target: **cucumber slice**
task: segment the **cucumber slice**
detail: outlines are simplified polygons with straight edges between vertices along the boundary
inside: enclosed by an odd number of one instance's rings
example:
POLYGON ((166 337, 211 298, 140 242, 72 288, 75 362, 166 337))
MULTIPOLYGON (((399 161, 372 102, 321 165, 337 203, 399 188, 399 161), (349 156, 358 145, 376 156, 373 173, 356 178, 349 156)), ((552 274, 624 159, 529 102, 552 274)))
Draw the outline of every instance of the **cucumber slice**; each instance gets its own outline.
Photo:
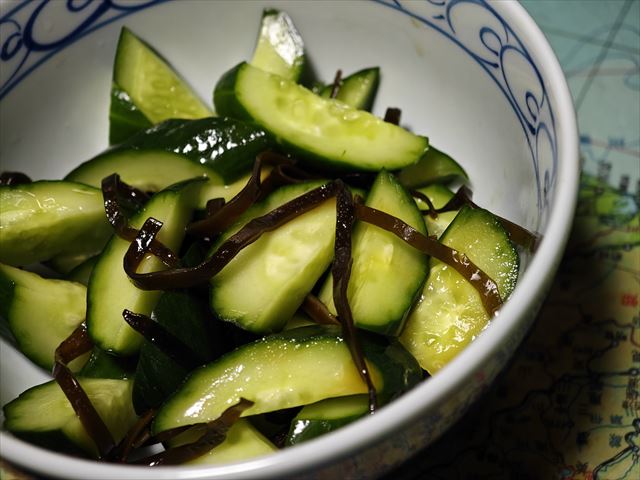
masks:
MULTIPOLYGON (((342 79, 340 87, 335 98, 356 109, 370 111, 374 102, 380 79, 380 71, 379 67, 373 67, 358 71, 342 79)), ((320 95, 324 98, 329 98, 331 94, 333 86, 328 84, 321 90, 320 95)))
POLYGON ((261 128, 254 124, 234 119, 218 117, 210 117, 196 120, 170 119, 128 138, 117 150, 166 150, 184 155, 199 165, 209 167, 223 178, 225 182, 231 182, 250 172, 257 155, 264 150, 272 149, 276 142, 261 128))
POLYGON ((255 67, 295 82, 300 79, 305 63, 304 44, 301 36, 297 30, 288 14, 274 9, 265 9, 262 17, 260 31, 251 63, 255 67))
MULTIPOLYGON (((153 433, 157 433, 174 427, 215 419, 229 406, 237 402, 241 396, 255 402, 252 407, 243 412, 243 417, 316 402, 326 398, 366 393, 366 386, 360 377, 339 328, 314 326, 300 328, 266 337, 241 347, 210 364, 195 371, 177 392, 160 409, 152 426, 153 433)), ((397 343, 389 344, 382 339, 363 335, 361 339, 363 351, 368 363, 372 377, 382 402, 414 386, 421 378, 421 372, 414 359, 397 343)))
MULTIPOLYGON (((0 264, 0 315, 7 323, 20 351, 38 366, 50 371, 53 365, 55 349, 85 320, 86 306, 86 287, 80 284, 63 280, 45 279, 36 274, 6 265, 0 264)), ((86 355, 71 363, 70 367, 75 370, 87 360, 86 355)))
POLYGON ((99 257, 98 256, 94 256, 89 258, 71 270, 66 276, 66 280, 79 283, 83 285, 87 286, 92 272, 95 265, 99 257))
POLYGON ((127 138, 138 125, 147 128, 141 114, 148 120, 149 124, 155 124, 170 118, 183 118, 192 119, 212 116, 212 111, 203 103, 186 83, 166 61, 146 43, 129 30, 123 27, 120 34, 113 70, 113 89, 112 98, 117 100, 112 106, 110 114, 110 143, 119 143, 127 138))
MULTIPOLYGON (((227 433, 224 441, 219 445, 215 447, 205 454, 190 461, 184 463, 184 465, 215 465, 246 460, 276 452, 279 449, 266 438, 246 419, 238 419, 231 427, 227 433)), ((169 442, 172 447, 195 441, 198 438, 187 434, 182 434, 173 441, 169 442)))
POLYGON ((84 378, 120 379, 122 380, 134 377, 135 369, 135 357, 117 357, 106 352, 98 347, 94 347, 91 352, 87 361, 77 375, 84 378))
POLYGON ((398 174, 399 181, 409 188, 415 188, 427 185, 433 183, 448 183, 456 179, 460 179, 464 182, 468 181, 468 176, 465 170, 450 156, 434 147, 430 146, 426 154, 416 163, 403 168, 398 174))
MULTIPOLYGON (((124 309, 149 316, 162 293, 158 291, 141 291, 132 284, 123 268, 123 259, 130 243, 114 235, 99 258, 90 277, 87 295, 87 323, 88 331, 94 343, 102 349, 117 355, 131 355, 139 351, 143 337, 133 330, 123 319, 122 314, 124 309)), ((174 251, 178 250, 184 237, 186 225, 190 219, 198 191, 202 185, 202 181, 192 180, 172 186, 153 196, 143 209, 131 219, 130 224, 135 228, 140 228, 147 218, 152 217, 162 222, 163 226, 158 235, 157 239, 174 251)), ((142 260, 138 271, 145 273, 165 268, 161 261, 153 257, 142 260)))
MULTIPOLYGON (((221 320, 228 321, 254 333, 272 332, 281 330, 299 307, 332 260, 335 235, 335 199, 329 199, 324 203, 273 231, 264 234, 256 242, 245 248, 218 274, 211 279, 211 307, 221 320)), ((221 236, 223 241, 252 218, 259 216, 320 185, 320 181, 283 187, 272 194, 260 204, 253 206, 239 222, 221 236)))
MULTIPOLYGON (((439 261, 433 260, 429 277, 422 293, 421 301, 412 312, 400 337, 400 341, 416 358, 422 367, 433 375, 450 361, 486 327, 491 320, 484 308, 479 293, 454 269, 439 261)), ((473 262, 496 282, 502 299, 506 299, 514 289, 518 274, 519 257, 506 232, 494 215, 487 211, 464 206, 442 236, 441 242, 457 251, 464 252, 473 262)))
POLYGON ((25 265, 48 260, 57 255, 70 253, 79 254, 100 251, 111 235, 111 228, 106 219, 101 191, 82 184, 62 181, 40 181, 27 184, 0 187, 0 262, 16 266, 25 265))
POLYGON ((268 73, 243 62, 223 76, 215 87, 214 102, 219 114, 246 120, 253 120, 275 136, 279 142, 288 147, 304 159, 321 167, 330 167, 343 169, 377 171, 383 168, 395 170, 417 162, 428 149, 428 138, 415 135, 402 128, 383 121, 369 113, 352 108, 340 101, 322 98, 296 83, 268 73))
MULTIPOLYGON (((369 224, 358 221, 354 230, 352 253, 353 263, 347 293, 355 325, 360 328, 388 335, 399 335, 407 314, 423 285, 428 272, 428 257, 412 247, 391 233, 369 224)), ((383 171, 378 174, 367 197, 366 205, 388 213, 402 220, 423 234, 427 232, 423 218, 413 199, 389 172, 383 171)), ((332 313, 336 313, 333 301, 333 281, 330 275, 322 288, 319 297, 332 313)))
MULTIPOLYGON (((425 224, 430 235, 433 235, 439 238, 456 216, 459 210, 452 210, 452 211, 440 213, 434 218, 428 214, 424 215, 425 224)), ((422 194, 426 195, 436 209, 441 208, 454 196, 453 192, 445 186, 440 184, 434 184, 417 190, 422 194)), ((415 197, 416 203, 421 210, 429 210, 429 204, 415 197)))
POLYGON ((345 397, 331 398, 303 407, 293 420, 285 443, 289 446, 304 442, 335 430, 365 416, 368 412, 368 395, 354 395, 345 397))
POLYGON ((118 173, 122 181, 144 191, 159 191, 177 182, 197 177, 208 177, 210 181, 219 185, 223 185, 223 181, 214 170, 204 165, 200 165, 181 155, 159 149, 151 150, 116 149, 110 150, 91 159, 77 167, 66 176, 64 180, 77 182, 100 188, 102 180, 113 173, 118 173))
MULTIPOLYGON (((18 437, 53 450, 71 452, 81 451, 97 457, 97 448, 82 426, 70 403, 56 382, 52 381, 24 391, 20 396, 3 407, 5 419, 4 427, 18 437)), ((132 382, 127 380, 101 379, 92 379, 78 378, 79 382, 116 442, 120 441, 137 419, 132 407, 131 398, 132 382)))
POLYGON ((92 258, 98 256, 104 246, 105 241, 103 244, 98 246, 94 252, 72 253, 66 253, 57 255, 50 260, 46 262, 47 266, 56 272, 64 276, 69 275, 72 271, 92 258))

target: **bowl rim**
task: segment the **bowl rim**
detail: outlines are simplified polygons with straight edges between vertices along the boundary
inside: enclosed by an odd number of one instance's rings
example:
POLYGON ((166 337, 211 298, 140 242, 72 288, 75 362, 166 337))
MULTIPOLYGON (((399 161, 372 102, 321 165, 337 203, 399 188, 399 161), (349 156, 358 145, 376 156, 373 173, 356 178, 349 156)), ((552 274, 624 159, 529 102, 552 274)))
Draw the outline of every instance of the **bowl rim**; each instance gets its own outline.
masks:
POLYGON ((170 466, 155 470, 142 466, 128 466, 98 463, 91 460, 78 459, 37 447, 16 438, 4 431, 0 431, 0 452, 5 459, 19 466, 59 477, 68 477, 70 471, 96 479, 128 478, 147 479, 245 478, 249 474, 256 479, 288 476, 319 468, 363 450, 389 437, 418 420, 428 411, 443 403, 454 392, 473 379, 475 375, 508 338, 527 328, 537 311, 559 265, 570 231, 576 204, 579 180, 578 133, 575 113, 568 85, 556 56, 541 30, 518 2, 498 2, 490 4, 509 25, 516 28, 527 46, 535 45, 534 58, 540 70, 548 80, 549 97, 554 106, 558 147, 558 168, 553 202, 550 208, 545 235, 509 300, 500 312, 501 321, 494 322, 439 373, 386 406, 374 415, 310 442, 263 457, 227 465, 213 466, 170 466), (468 369, 470 363, 477 367, 468 369))

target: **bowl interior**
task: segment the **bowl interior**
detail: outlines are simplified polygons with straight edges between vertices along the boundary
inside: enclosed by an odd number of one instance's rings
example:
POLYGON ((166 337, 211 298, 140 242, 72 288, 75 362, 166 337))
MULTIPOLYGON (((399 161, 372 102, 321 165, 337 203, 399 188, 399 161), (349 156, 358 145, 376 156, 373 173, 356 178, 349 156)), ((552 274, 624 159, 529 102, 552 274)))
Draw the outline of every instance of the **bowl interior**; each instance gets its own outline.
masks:
MULTIPOLYGON (((122 2, 121 8, 98 12, 91 1, 72 12, 66 2, 52 2, 37 12, 32 8, 2 14, 14 18, 17 24, 3 25, 7 38, 16 32, 47 48, 29 50, 24 43, 4 65, 0 79, 0 169, 23 171, 34 178, 60 178, 79 164, 107 147, 109 95, 114 52, 121 26, 126 25, 160 51, 208 102, 216 81, 226 70, 251 57, 263 5, 282 9, 290 13, 303 37, 311 61, 319 79, 330 82, 339 67, 346 74, 368 66, 381 66, 382 80, 373 113, 383 115, 387 106, 402 108, 402 124, 429 137, 432 144, 450 153, 469 173, 475 202, 528 228, 545 234, 552 211, 562 149, 558 122, 559 114, 555 97, 567 94, 554 88, 543 67, 551 51, 539 51, 530 40, 532 23, 518 7, 496 11, 482 2, 400 2, 384 0, 366 2, 238 1, 122 2), (30 32, 24 27, 32 19, 30 32)), ((3 405, 30 386, 48 378, 4 343, 0 344, 0 401, 3 405)), ((543 288, 541 281, 531 284, 533 296, 543 288)), ((539 272, 549 272, 547 264, 539 272)))

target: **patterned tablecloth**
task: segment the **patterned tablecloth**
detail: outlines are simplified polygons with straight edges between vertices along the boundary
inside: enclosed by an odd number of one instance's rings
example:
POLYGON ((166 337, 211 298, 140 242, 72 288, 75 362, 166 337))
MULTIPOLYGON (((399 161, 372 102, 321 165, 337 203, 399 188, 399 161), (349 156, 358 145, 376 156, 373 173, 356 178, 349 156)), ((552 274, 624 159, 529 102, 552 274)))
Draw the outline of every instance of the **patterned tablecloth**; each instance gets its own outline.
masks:
MULTIPOLYGON (((512 363, 489 393, 440 441, 388 476, 388 480, 477 478, 558 479, 640 479, 640 13, 640 0, 523 0, 524 5, 546 33, 566 73, 578 112, 583 169, 578 207, 569 247, 550 295, 531 334, 520 349, 512 363)), ((10 478, 14 475, 0 466, 1 478, 10 478)))
POLYGON ((511 364, 486 397, 463 418, 451 432, 386 479, 582 479, 640 479, 640 35, 640 0, 523 0, 524 5, 544 31, 558 57, 569 82, 578 115, 583 170, 577 211, 570 242, 554 286, 535 326, 511 364))

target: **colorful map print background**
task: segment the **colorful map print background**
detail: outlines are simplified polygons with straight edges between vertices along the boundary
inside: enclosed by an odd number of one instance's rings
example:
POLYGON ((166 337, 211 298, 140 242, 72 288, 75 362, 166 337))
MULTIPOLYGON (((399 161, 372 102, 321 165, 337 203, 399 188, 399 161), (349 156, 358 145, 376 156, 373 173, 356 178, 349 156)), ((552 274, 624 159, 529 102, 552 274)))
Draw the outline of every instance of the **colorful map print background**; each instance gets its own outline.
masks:
POLYGON ((385 479, 560 479, 637 480, 640 476, 640 15, 640 0, 523 0, 523 4, 545 32, 562 65, 569 82, 578 114, 583 172, 578 205, 570 243, 551 292, 535 326, 511 364, 484 399, 467 414, 446 436, 385 479))

